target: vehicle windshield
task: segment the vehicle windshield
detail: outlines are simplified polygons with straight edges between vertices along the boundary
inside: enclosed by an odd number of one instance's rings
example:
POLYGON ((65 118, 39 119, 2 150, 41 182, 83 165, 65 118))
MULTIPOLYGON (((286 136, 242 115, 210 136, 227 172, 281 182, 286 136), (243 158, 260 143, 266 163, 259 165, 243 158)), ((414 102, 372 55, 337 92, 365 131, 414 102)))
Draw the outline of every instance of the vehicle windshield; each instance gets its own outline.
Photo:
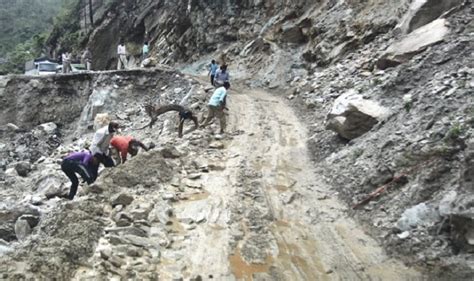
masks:
POLYGON ((56 72, 56 64, 39 64, 38 66, 38 70, 41 71, 56 72))

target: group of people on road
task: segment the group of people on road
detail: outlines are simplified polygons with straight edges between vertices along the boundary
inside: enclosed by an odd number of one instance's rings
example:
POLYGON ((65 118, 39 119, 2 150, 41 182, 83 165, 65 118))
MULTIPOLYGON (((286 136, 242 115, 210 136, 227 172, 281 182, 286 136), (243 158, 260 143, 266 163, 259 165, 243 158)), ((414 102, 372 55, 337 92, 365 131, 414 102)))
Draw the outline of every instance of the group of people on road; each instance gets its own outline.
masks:
POLYGON ((146 151, 150 149, 140 141, 130 136, 125 136, 115 135, 119 130, 119 124, 111 121, 108 125, 101 128, 96 131, 93 137, 92 143, 89 151, 74 152, 65 157, 61 164, 61 169, 71 181, 71 186, 67 198, 71 200, 75 197, 79 183, 76 173, 81 176, 84 182, 91 184, 96 180, 100 163, 107 167, 113 167, 121 163, 125 163, 129 153, 132 157, 137 155, 140 147, 146 151), (117 156, 115 162, 111 155, 117 156))
MULTIPOLYGON (((121 40, 119 45, 117 47, 117 70, 126 69, 129 67, 128 63, 128 55, 129 55, 127 51, 126 46, 123 40, 121 40)), ((145 41, 142 47, 141 54, 141 60, 142 62, 149 57, 150 50, 149 46, 148 41, 145 41)))
POLYGON ((208 75, 210 78, 211 85, 215 86, 215 87, 219 86, 223 86, 224 82, 228 82, 230 81, 230 77, 227 69, 227 65, 225 64, 219 67, 219 66, 215 60, 212 60, 209 66, 209 70, 208 75))
MULTIPOLYGON (((131 136, 121 136, 115 134, 120 132, 119 124, 115 122, 109 122, 108 125, 98 129, 95 133, 89 151, 74 152, 65 157, 61 164, 61 169, 71 181, 71 186, 67 198, 71 200, 75 197, 78 188, 79 182, 77 174, 84 180, 82 181, 91 184, 95 181, 98 175, 98 170, 101 163, 105 168, 112 167, 118 164, 126 162, 128 154, 136 156, 140 148, 146 151, 153 147, 148 147, 138 140, 131 136), (111 154, 116 156, 115 162, 111 154)), ((227 93, 230 88, 229 77, 226 65, 221 66, 218 70, 218 65, 212 60, 209 71, 211 78, 211 83, 216 87, 208 103, 208 110, 207 117, 202 120, 201 128, 206 127, 215 117, 219 119, 220 127, 220 133, 224 133, 226 128, 226 118, 225 114, 227 93)), ((126 54, 125 49, 120 49, 120 55, 126 54)), ((181 119, 185 117, 180 116, 181 119)))
MULTIPOLYGON (((126 69, 129 67, 128 54, 126 46, 124 40, 120 40, 120 42, 117 48, 117 70, 126 69)), ((66 50, 62 53, 61 57, 62 69, 62 73, 70 73, 72 70, 71 64, 74 59, 72 53, 66 50)), ((80 58, 80 63, 84 65, 85 69, 89 71, 92 70, 92 54, 89 48, 87 47, 82 54, 80 58)), ((149 57, 150 50, 148 42, 149 41, 145 41, 142 47, 141 56, 141 60, 143 61, 149 57)))

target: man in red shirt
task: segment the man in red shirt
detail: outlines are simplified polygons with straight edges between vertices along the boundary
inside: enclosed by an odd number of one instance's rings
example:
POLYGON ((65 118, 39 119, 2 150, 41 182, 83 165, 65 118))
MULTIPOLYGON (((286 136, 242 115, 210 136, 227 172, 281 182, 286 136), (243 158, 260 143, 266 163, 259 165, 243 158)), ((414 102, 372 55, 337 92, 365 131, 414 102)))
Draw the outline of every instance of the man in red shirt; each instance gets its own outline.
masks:
POLYGON ((141 142, 137 140, 130 136, 115 136, 111 139, 110 144, 114 149, 120 153, 121 163, 125 163, 127 159, 127 155, 128 153, 132 155, 132 157, 136 155, 137 155, 139 147, 142 147, 146 152, 150 149, 147 147, 141 142))

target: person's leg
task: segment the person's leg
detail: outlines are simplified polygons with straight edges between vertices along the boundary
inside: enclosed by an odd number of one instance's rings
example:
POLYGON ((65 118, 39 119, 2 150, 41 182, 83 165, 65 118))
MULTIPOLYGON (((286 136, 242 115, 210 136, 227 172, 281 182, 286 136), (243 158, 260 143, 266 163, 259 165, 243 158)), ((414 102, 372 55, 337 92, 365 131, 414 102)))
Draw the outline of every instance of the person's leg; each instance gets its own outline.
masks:
POLYGON ((185 120, 184 118, 180 118, 179 123, 178 130, 178 134, 179 138, 182 138, 183 134, 183 130, 184 120, 185 120))
POLYGON ((224 133, 226 128, 226 119, 224 111, 224 108, 220 109, 219 109, 217 113, 217 117, 219 118, 220 128, 220 133, 224 133))
POLYGON ((128 69, 128 64, 127 57, 124 55, 122 55, 122 59, 123 67, 125 70, 128 69))
POLYGON ((89 72, 91 69, 91 63, 89 60, 87 63, 86 61, 87 69, 89 72))
POLYGON ((121 68, 121 56, 118 57, 117 66, 117 70, 120 70, 121 68))
POLYGON ((71 181, 71 185, 70 190, 68 195, 68 199, 71 200, 73 199, 77 192, 77 190, 79 182, 77 176, 75 175, 74 168, 75 163, 71 161, 67 160, 66 160, 62 162, 61 168, 62 170, 70 180, 71 181))
POLYGON ((104 155, 105 158, 103 163, 104 165, 104 167, 114 167, 115 165, 115 164, 113 160, 110 156, 106 155, 104 155))
POLYGON ((214 79, 215 75, 210 75, 211 86, 212 85, 214 85, 214 79))
POLYGON ((208 105, 208 113, 206 118, 202 126, 203 127, 207 126, 210 121, 214 118, 215 112, 214 107, 210 105, 208 105))

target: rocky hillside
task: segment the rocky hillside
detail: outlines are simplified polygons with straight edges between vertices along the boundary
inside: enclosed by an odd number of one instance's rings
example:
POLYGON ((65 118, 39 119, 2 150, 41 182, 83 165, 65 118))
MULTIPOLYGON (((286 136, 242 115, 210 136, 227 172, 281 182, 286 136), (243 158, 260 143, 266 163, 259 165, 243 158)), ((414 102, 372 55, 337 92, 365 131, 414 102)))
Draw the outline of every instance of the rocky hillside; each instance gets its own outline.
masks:
MULTIPOLYGON (((472 213, 474 161, 473 43, 472 0, 358 1, 183 1, 92 1, 94 6, 95 29, 85 30, 77 24, 72 32, 86 34, 77 48, 89 46, 94 56, 94 69, 110 69, 115 63, 116 45, 123 37, 132 55, 131 63, 137 65, 141 43, 147 39, 151 44, 151 52, 158 62, 180 69, 180 73, 165 69, 91 73, 43 78, 22 77, 4 78, 0 81, 0 107, 2 159, 0 177, 6 199, 2 209, 2 220, 0 252, 6 252, 1 271, 7 279, 48 275, 52 269, 59 278, 158 278, 156 272, 166 280, 237 279, 271 280, 370 279, 396 280, 401 277, 393 272, 406 273, 402 279, 471 280, 474 222, 472 213), (104 171, 97 184, 85 190, 80 200, 69 203, 52 199, 64 182, 54 163, 67 151, 88 145, 94 115, 104 112, 112 114, 146 142, 159 142, 159 150, 141 154, 120 168, 104 171), (213 58, 229 65, 232 81, 229 137, 209 136, 201 129, 186 136, 183 143, 175 138, 173 121, 166 121, 160 129, 143 132, 133 130, 147 122, 140 104, 150 98, 167 102, 185 100, 196 111, 203 110, 207 95, 202 81, 189 78, 206 74, 205 65, 213 58), (353 222, 344 221, 353 216, 373 238, 363 236, 353 222), (55 260, 43 260, 42 255, 56 256, 55 260), (390 260, 402 260, 408 268, 390 260), (373 260, 387 262, 381 268, 373 260), (223 249, 208 255, 209 249, 223 249), (62 262, 71 266, 61 270, 62 262), (377 245, 384 246, 386 257, 377 245), (363 253, 378 253, 368 258, 363 253), (339 197, 347 208, 336 202, 339 197)), ((53 52, 70 47, 62 38, 70 33, 56 30, 48 41, 53 52)))

